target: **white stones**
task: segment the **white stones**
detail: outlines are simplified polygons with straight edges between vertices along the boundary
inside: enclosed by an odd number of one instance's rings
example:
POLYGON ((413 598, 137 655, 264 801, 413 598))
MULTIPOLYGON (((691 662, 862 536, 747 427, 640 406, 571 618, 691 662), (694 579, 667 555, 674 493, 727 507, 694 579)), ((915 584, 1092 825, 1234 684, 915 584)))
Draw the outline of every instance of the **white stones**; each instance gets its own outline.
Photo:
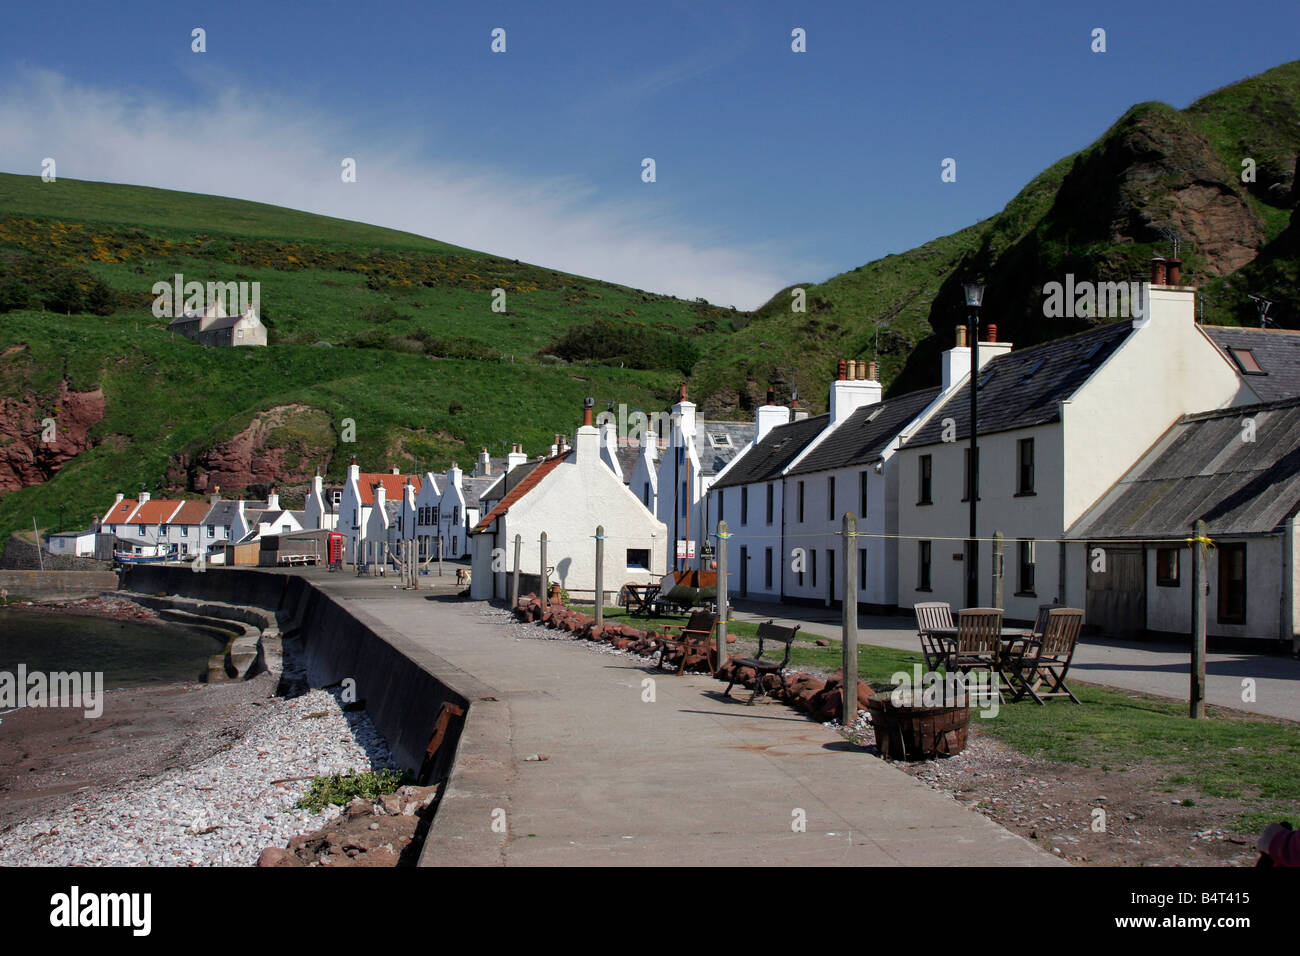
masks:
POLYGON ((169 771, 135 786, 120 785, 86 793, 75 807, 29 819, 0 834, 0 865, 254 865, 263 846, 285 846, 291 836, 321 827, 340 812, 336 806, 315 814, 294 807, 310 786, 310 776, 395 767, 385 742, 364 712, 344 713, 332 693, 316 690, 294 699, 269 699, 250 731, 228 748, 188 768, 169 771), (322 712, 326 716, 306 721, 303 716, 322 712))

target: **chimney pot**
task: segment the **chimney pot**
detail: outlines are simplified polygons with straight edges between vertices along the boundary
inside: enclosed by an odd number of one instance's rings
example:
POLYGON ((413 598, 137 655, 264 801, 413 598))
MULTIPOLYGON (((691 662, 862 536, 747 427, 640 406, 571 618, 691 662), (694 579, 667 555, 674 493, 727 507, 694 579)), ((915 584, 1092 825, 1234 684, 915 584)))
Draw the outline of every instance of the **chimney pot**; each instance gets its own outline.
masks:
POLYGON ((837 378, 841 381, 847 380, 847 361, 841 358, 838 362, 838 369, 837 378))
POLYGON ((1166 260, 1162 257, 1154 257, 1151 261, 1152 266, 1151 281, 1153 285, 1166 285, 1166 260))
POLYGON ((774 387, 769 386, 767 392, 766 405, 775 405, 775 394, 774 387))
POLYGON ((956 347, 963 348, 967 346, 967 331, 965 325, 958 325, 956 328, 956 347))
POLYGON ((993 343, 997 342, 997 324, 989 324, 987 327, 987 337, 986 341, 993 343))
POLYGON ((872 361, 867 364, 867 378, 872 381, 877 381, 877 361, 872 361))
POLYGON ((1176 258, 1171 258, 1167 260, 1167 285, 1176 286, 1180 284, 1181 280, 1180 270, 1181 266, 1181 260, 1176 258))
POLYGON ((682 381, 679 386, 679 401, 683 402, 687 401, 687 386, 685 381, 682 381))

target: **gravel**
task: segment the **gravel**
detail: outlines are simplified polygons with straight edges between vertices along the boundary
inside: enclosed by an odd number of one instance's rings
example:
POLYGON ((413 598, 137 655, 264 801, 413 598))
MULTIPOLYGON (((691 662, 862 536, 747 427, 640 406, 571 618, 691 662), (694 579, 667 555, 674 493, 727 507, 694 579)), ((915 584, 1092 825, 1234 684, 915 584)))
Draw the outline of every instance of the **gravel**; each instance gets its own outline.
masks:
POLYGON ((316 814, 294 808, 316 775, 396 767, 384 740, 364 711, 344 712, 335 691, 314 690, 292 699, 271 698, 253 728, 229 746, 193 765, 166 771, 144 783, 102 789, 55 813, 34 816, 0 833, 0 865, 253 865, 264 847, 284 847, 292 836, 319 828, 342 812, 334 806, 316 814))

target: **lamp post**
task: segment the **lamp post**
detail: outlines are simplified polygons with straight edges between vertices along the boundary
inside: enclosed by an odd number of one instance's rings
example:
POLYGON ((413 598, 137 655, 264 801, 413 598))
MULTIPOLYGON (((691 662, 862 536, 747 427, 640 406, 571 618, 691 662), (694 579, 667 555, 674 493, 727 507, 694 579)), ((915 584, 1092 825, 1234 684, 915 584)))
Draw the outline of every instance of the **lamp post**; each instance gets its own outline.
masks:
POLYGON ((971 360, 969 384, 970 400, 970 418, 968 475, 969 533, 966 549, 966 607, 978 607, 978 548, 977 533, 978 463, 977 429, 978 425, 978 386, 979 314, 985 289, 982 277, 962 283, 967 309, 967 336, 970 347, 971 360))

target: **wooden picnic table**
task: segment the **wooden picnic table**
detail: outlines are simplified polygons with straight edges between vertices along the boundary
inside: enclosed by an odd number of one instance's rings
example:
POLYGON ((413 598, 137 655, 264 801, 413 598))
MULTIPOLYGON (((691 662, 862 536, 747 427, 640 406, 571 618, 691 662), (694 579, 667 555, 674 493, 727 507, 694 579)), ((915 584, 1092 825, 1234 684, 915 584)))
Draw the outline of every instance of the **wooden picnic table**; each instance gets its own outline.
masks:
POLYGON ((653 602, 658 598, 660 591, 660 584, 656 583, 642 585, 631 583, 623 585, 623 589, 627 596, 626 606, 629 614, 644 614, 648 615, 654 613, 653 602))

